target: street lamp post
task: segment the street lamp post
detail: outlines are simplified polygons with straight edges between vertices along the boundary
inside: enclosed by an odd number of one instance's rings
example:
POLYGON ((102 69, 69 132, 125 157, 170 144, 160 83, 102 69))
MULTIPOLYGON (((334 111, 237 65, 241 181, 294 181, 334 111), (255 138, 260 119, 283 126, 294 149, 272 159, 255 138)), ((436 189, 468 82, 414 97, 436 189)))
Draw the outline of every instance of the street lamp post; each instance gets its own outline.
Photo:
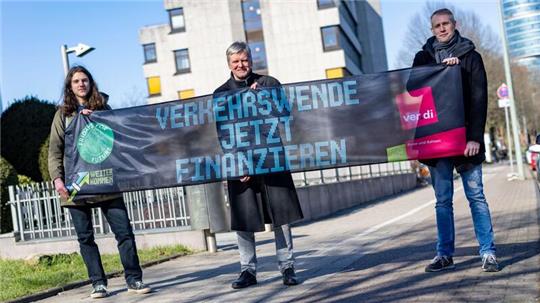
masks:
POLYGON ((507 175, 510 178, 515 178, 516 176, 513 165, 512 142, 510 132, 510 125, 509 118, 508 109, 510 105, 509 94, 508 86, 503 83, 497 90, 497 95, 499 98, 498 103, 500 108, 504 108, 505 114, 505 118, 507 137, 507 143, 508 153, 510 161, 511 173, 507 175))
POLYGON ((510 117, 515 151, 516 157, 517 171, 518 169, 517 177, 522 180, 525 178, 523 165, 523 161, 521 148, 519 140, 519 121, 518 121, 513 90, 511 71, 510 67, 508 51, 506 34, 504 22, 503 17, 503 4, 501 0, 498 3, 500 15, 500 19, 502 35, 503 56, 505 69, 505 77, 507 82, 509 95, 509 99, 510 117))
POLYGON ((67 45, 62 45, 61 48, 61 53, 65 76, 67 76, 69 69, 69 63, 68 54, 72 52, 74 52, 77 57, 81 57, 94 50, 94 48, 84 44, 80 43, 79 44, 73 47, 68 48, 67 45))

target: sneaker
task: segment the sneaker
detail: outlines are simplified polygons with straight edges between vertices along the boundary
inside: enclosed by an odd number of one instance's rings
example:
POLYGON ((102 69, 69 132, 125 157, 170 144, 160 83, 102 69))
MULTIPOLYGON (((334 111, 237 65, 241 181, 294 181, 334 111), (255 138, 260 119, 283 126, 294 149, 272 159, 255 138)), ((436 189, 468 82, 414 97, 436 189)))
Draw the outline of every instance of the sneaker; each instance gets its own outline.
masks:
POLYGON ((108 294, 106 286, 102 284, 98 284, 98 285, 93 286, 93 290, 90 296, 90 297, 95 299, 99 298, 103 298, 107 296, 108 294))
POLYGON ((127 285, 128 293, 145 294, 151 292, 151 288, 145 284, 141 281, 134 281, 136 282, 127 285))
POLYGON ((484 254, 482 258, 482 268, 484 272, 498 272, 499 270, 498 262, 497 261, 495 255, 491 254, 484 254))
POLYGON ((431 262, 425 269, 426 272, 438 272, 444 270, 450 269, 454 269, 455 267, 452 257, 444 256, 436 256, 431 262))

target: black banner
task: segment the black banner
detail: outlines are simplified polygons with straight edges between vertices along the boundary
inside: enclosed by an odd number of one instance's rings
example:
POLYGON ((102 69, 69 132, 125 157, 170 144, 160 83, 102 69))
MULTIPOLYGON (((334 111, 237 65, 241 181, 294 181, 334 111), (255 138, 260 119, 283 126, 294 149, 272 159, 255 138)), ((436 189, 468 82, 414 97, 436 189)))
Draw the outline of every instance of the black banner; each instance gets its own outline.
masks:
POLYGON ((287 171, 295 172, 412 159, 436 158, 462 154, 465 146, 465 135, 460 67, 446 67, 438 65, 343 78, 288 84, 278 87, 239 90, 182 100, 109 111, 99 111, 87 116, 80 115, 67 127, 65 142, 66 182, 73 195, 99 194, 212 182, 244 176, 287 171))

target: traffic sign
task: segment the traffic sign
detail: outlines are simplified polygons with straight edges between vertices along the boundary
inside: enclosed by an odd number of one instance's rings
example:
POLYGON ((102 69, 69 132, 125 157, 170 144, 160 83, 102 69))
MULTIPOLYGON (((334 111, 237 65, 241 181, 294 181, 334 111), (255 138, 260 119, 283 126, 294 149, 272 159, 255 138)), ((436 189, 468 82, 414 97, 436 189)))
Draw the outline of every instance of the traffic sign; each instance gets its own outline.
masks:
POLYGON ((499 98, 500 99, 508 99, 509 94, 508 87, 505 83, 501 84, 497 90, 497 95, 499 98))
POLYGON ((507 99, 500 99, 498 100, 498 104, 499 108, 503 108, 511 106, 510 105, 510 99, 506 98, 507 99))

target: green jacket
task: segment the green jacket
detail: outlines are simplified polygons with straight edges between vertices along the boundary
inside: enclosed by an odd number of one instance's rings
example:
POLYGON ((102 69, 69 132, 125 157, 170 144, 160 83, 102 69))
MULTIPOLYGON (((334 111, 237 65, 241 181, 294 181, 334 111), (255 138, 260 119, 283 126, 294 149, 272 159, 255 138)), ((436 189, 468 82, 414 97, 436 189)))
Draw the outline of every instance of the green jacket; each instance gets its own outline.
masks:
MULTIPOLYGON (((77 113, 67 116, 64 115, 60 107, 56 112, 52 122, 49 142, 48 159, 48 167, 50 176, 53 181, 58 178, 65 182, 65 172, 64 165, 65 161, 64 157, 65 137, 65 131, 70 122, 76 117, 77 113)), ((119 198, 123 194, 113 194, 109 195, 98 195, 85 199, 72 201, 61 199, 61 206, 65 207, 82 206, 88 206, 94 204, 119 198)), ((106 104, 106 111, 111 108, 106 104)))

